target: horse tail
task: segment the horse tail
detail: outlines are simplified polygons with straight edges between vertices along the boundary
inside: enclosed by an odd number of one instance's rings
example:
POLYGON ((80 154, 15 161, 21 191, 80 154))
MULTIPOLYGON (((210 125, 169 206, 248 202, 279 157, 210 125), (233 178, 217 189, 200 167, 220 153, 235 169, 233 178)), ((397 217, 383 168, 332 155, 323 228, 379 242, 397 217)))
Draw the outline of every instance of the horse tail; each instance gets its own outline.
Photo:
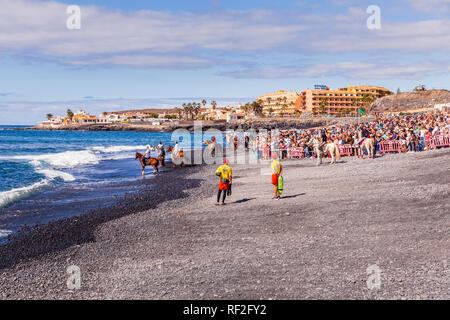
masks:
POLYGON ((335 150, 337 159, 341 160, 341 155, 340 154, 339 147, 335 145, 335 150))

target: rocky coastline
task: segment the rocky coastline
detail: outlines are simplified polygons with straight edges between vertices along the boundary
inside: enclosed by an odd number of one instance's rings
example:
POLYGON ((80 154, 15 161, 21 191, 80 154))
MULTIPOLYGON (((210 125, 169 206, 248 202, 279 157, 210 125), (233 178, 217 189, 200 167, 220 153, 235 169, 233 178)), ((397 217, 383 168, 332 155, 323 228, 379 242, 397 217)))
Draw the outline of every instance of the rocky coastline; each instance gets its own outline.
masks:
MULTIPOLYGON (((206 130, 213 129, 221 131, 232 130, 249 130, 253 129, 258 130, 289 129, 293 128, 300 129, 305 129, 336 125, 354 124, 360 122, 370 121, 372 118, 340 118, 323 117, 319 118, 304 118, 282 119, 273 118, 269 119, 265 118, 260 119, 233 121, 228 123, 224 121, 198 121, 201 125, 202 130, 206 130)), ((194 132, 194 121, 175 121, 166 123, 159 125, 153 125, 150 123, 118 123, 96 124, 83 124, 63 126, 58 127, 45 125, 37 125, 32 127, 20 128, 15 128, 19 130, 36 130, 59 131, 127 131, 150 132, 170 132, 181 129, 194 132)))

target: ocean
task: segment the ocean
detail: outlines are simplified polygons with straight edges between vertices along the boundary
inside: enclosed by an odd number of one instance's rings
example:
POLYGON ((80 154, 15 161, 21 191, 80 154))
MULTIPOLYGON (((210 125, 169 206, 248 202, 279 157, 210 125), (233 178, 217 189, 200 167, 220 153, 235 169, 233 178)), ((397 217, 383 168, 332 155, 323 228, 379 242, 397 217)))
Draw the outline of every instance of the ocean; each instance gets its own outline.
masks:
MULTIPOLYGON (((156 145, 161 141, 166 147, 180 137, 172 137, 172 133, 131 132, 56 131, 12 130, 10 126, 0 126, 0 239, 5 237, 26 225, 31 226, 86 213, 91 209, 113 205, 119 198, 127 193, 139 190, 143 183, 140 164, 134 158, 136 151, 144 153, 146 145, 156 145)), ((180 146, 186 150, 202 146, 203 139, 208 139, 213 135, 196 136, 195 141, 191 133, 189 139, 180 142, 180 146)), ((147 178, 152 176, 152 168, 146 170, 147 178)), ((170 161, 170 154, 166 157, 170 161)))

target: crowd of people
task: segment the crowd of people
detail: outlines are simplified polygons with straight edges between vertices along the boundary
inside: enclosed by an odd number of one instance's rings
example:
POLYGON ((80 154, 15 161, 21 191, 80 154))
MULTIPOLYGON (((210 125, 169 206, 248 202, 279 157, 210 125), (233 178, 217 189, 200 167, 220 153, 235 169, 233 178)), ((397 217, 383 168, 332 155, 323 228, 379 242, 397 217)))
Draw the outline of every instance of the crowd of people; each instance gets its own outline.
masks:
POLYGON ((446 115, 434 114, 415 114, 413 115, 384 115, 376 117, 374 121, 350 125, 336 126, 332 126, 325 128, 302 130, 290 130, 280 131, 276 137, 270 132, 260 133, 254 137, 250 143, 258 158, 263 157, 263 150, 267 148, 271 150, 278 150, 281 159, 288 157, 288 153, 291 148, 302 148, 306 157, 312 156, 313 149, 310 142, 313 137, 320 139, 324 143, 328 143, 333 142, 338 145, 349 145, 354 146, 360 142, 363 138, 374 138, 375 151, 379 151, 379 145, 382 141, 397 140, 402 142, 406 151, 413 152, 425 151, 429 147, 426 142, 435 136, 441 135, 448 136, 450 128, 450 117, 446 115))

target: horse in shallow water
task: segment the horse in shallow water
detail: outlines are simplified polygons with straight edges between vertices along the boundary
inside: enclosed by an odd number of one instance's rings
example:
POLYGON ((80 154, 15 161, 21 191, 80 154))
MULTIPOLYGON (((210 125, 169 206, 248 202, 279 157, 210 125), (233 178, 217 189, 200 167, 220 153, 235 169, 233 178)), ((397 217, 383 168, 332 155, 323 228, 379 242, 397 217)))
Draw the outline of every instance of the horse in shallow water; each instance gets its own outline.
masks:
POLYGON ((175 165, 179 165, 183 166, 183 165, 185 162, 184 155, 184 151, 182 150, 178 150, 178 152, 174 152, 174 148, 173 146, 169 146, 166 151, 166 153, 172 153, 172 163, 175 165))
POLYGON ((153 173, 154 175, 159 174, 159 171, 158 166, 161 164, 162 167, 164 167, 164 159, 162 158, 151 158, 146 161, 145 157, 141 153, 137 152, 136 151, 135 160, 139 159, 140 162, 142 167, 142 175, 144 179, 145 177, 145 167, 148 166, 152 166, 153 168, 153 173))
POLYGON ((208 141, 204 141, 204 144, 208 146, 208 150, 211 157, 215 157, 216 153, 216 152, 222 154, 223 154, 223 149, 221 145, 215 141, 210 141, 206 140, 208 141))

